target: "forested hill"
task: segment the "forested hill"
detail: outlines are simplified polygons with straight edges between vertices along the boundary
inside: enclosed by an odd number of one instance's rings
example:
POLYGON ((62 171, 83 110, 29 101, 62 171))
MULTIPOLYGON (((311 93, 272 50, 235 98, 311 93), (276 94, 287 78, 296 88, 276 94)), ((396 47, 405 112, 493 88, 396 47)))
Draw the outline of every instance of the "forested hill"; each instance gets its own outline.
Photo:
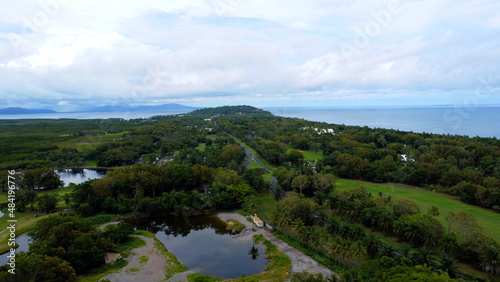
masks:
POLYGON ((190 113, 192 115, 213 115, 211 116, 220 115, 232 115, 239 114, 237 115, 255 114, 272 115, 270 112, 250 106, 244 105, 239 106, 226 106, 211 108, 198 109, 190 113))

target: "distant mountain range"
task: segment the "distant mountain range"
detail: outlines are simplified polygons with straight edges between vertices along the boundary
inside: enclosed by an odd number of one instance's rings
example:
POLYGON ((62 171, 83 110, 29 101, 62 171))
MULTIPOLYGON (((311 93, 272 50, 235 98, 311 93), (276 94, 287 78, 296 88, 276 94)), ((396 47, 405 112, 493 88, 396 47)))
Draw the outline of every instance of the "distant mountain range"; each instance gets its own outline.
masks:
POLYGON ((51 113, 57 113, 56 111, 45 109, 29 109, 17 107, 8 107, 10 108, 6 108, 0 109, 0 113, 1 115, 16 114, 32 114, 51 113))
MULTIPOLYGON (((181 110, 191 110, 200 109, 197 107, 192 107, 178 104, 174 103, 169 103, 171 104, 167 104, 152 106, 132 106, 120 105, 114 106, 110 105, 106 106, 92 108, 86 111, 79 111, 82 112, 129 112, 152 111, 158 111, 181 110)), ((0 115, 19 114, 31 114, 54 113, 59 113, 56 111, 45 109, 30 109, 15 107, 11 107, 7 108, 0 109, 0 115)))
POLYGON ((198 108, 182 105, 174 103, 166 104, 152 106, 137 106, 115 105, 117 106, 112 105, 97 107, 88 111, 95 112, 126 112, 131 111, 135 112, 142 111, 152 111, 175 110, 183 110, 198 109, 198 108))

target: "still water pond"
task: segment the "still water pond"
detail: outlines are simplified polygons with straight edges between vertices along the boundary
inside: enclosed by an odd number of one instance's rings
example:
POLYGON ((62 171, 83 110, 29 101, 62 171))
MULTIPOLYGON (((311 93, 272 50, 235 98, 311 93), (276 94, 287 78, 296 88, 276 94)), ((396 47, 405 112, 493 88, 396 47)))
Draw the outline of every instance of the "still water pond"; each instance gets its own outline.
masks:
POLYGON ((65 169, 63 170, 58 170, 54 171, 60 176, 60 180, 64 182, 64 186, 67 186, 71 183, 79 184, 84 182, 90 179, 98 179, 104 177, 106 174, 107 170, 101 169, 65 169))
POLYGON ((269 263, 265 256, 263 248, 259 245, 254 244, 250 241, 243 241, 237 240, 231 232, 227 231, 225 223, 219 219, 216 215, 207 216, 191 217, 188 222, 178 218, 156 218, 128 221, 137 228, 150 231, 156 234, 156 236, 166 247, 171 252, 178 258, 180 262, 192 269, 199 269, 201 274, 212 275, 224 278, 233 278, 261 273, 269 263))

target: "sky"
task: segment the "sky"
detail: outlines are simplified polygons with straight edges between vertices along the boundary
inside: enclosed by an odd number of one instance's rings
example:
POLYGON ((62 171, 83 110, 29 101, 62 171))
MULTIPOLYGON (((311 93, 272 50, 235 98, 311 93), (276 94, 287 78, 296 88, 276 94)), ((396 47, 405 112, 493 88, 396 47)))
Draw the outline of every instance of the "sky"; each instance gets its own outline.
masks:
POLYGON ((0 0, 0 107, 46 108, 61 111, 72 111, 107 105, 152 105, 176 103, 192 106, 211 106, 244 104, 262 107, 333 106, 500 105, 500 1, 482 0, 372 0, 368 1, 348 0, 150 0, 135 1, 115 0, 26 0, 20 1, 0 0))

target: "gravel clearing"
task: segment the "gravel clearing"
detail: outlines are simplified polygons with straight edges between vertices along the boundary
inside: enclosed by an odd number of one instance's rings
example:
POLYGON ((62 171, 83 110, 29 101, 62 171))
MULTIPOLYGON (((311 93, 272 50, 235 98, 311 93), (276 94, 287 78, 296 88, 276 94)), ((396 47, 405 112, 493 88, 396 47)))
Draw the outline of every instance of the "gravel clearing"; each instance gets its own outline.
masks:
POLYGON ((141 235, 132 235, 144 240, 146 242, 146 246, 140 247, 132 250, 130 255, 125 259, 129 262, 124 268, 115 273, 109 274, 99 280, 108 279, 113 282, 132 281, 149 282, 165 280, 167 263, 165 257, 155 245, 155 239, 146 237, 141 235), (141 262, 140 256, 145 256, 149 259, 145 262, 141 262), (131 271, 130 269, 134 270, 138 269, 138 271, 131 271))

